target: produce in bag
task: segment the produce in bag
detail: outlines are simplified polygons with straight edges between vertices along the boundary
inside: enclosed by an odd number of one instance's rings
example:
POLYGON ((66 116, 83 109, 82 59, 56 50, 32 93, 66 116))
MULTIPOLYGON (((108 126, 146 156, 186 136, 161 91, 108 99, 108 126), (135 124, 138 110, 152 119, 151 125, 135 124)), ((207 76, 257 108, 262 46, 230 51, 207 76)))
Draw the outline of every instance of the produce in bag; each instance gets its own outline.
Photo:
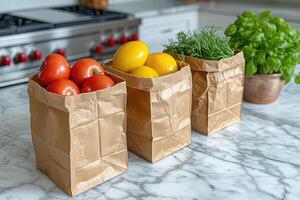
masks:
POLYGON ((191 109, 191 98, 192 84, 190 68, 187 63, 176 61, 173 57, 168 54, 160 52, 149 54, 147 45, 140 41, 135 41, 127 43, 118 49, 111 62, 107 63, 105 69, 116 75, 120 76, 126 80, 128 97, 127 100, 127 136, 128 148, 137 155, 151 162, 155 162, 191 143, 191 123, 190 119, 191 109))
POLYGON ((75 196, 91 188, 127 171, 128 167, 128 160, 126 136, 126 85, 124 79, 103 70, 102 66, 97 61, 90 59, 83 59, 75 63, 76 66, 80 64, 82 74, 78 72, 77 67, 71 69, 65 58, 57 54, 53 54, 46 57, 38 74, 29 79, 28 89, 30 109, 31 131, 33 144, 36 157, 36 165, 39 170, 43 172, 59 187, 64 191, 71 196, 75 196), (70 80, 70 73, 73 77, 80 77, 80 81, 74 81, 70 80), (93 73, 86 73, 90 70, 84 71, 87 69, 92 69, 93 73), (94 73, 96 68, 99 73, 94 73))
POLYGON ((170 41, 165 45, 166 49, 165 51, 188 63, 191 67, 193 80, 192 117, 192 129, 206 135, 214 133, 219 130, 239 121, 240 121, 241 108, 244 82, 244 60, 242 51, 234 55, 234 50, 230 47, 227 39, 218 35, 216 28, 207 26, 200 31, 188 32, 182 32, 178 33, 176 39, 170 41))

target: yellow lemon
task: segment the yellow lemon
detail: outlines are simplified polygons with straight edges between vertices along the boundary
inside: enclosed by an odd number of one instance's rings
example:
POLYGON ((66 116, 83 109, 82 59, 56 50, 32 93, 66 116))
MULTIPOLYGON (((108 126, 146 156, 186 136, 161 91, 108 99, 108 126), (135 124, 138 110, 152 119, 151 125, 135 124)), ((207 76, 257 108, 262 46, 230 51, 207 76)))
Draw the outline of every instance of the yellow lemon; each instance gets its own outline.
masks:
POLYGON ((130 73, 138 77, 148 78, 152 78, 159 77, 159 75, 153 68, 146 66, 141 66, 136 68, 130 73))
POLYGON ((177 71, 178 69, 177 64, 175 60, 171 55, 164 53, 154 53, 149 55, 145 65, 146 65, 152 68, 156 71, 157 71, 160 76, 172 73, 177 71))
POLYGON ((147 59, 148 55, 148 48, 146 44, 140 41, 130 41, 132 42, 128 42, 120 47, 116 52, 113 57, 113 66, 114 68, 124 72, 128 72, 140 66, 144 65, 147 59))

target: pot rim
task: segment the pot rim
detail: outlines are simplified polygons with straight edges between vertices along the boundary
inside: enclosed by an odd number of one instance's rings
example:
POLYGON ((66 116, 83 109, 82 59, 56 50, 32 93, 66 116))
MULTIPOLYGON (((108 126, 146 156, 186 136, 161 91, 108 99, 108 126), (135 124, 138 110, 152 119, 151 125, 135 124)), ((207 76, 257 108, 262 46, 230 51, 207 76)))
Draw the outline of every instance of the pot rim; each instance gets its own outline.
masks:
POLYGON ((245 75, 246 78, 259 77, 259 76, 262 77, 281 77, 282 76, 281 73, 277 73, 273 74, 255 74, 251 76, 249 76, 245 75))

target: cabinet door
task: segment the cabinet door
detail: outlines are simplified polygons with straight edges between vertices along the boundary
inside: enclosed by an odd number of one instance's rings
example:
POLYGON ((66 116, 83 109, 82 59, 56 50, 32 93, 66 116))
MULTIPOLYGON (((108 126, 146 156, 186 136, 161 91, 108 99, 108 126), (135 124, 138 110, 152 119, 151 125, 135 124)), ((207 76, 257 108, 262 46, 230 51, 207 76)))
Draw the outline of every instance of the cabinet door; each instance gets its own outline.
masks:
MULTIPOLYGON (((208 13, 201 11, 200 10, 199 17, 199 26, 200 28, 205 26, 208 25, 212 25, 216 26, 220 33, 221 34, 223 34, 228 25, 234 23, 237 17, 235 16, 221 14, 213 13, 208 13)), ((290 24, 299 30, 300 30, 300 23, 297 23, 289 22, 290 24)))
POLYGON ((197 10, 192 12, 178 14, 162 15, 152 18, 142 18, 142 24, 139 29, 141 40, 145 42, 149 45, 150 52, 155 52, 164 50, 163 45, 167 43, 169 39, 175 38, 176 34, 181 31, 190 31, 198 28, 198 14, 197 10))
POLYGON ((203 27, 207 25, 212 25, 216 27, 221 35, 223 35, 224 32, 228 25, 234 23, 236 16, 231 16, 219 14, 209 13, 201 12, 200 10, 199 17, 199 22, 200 28, 203 27))
POLYGON ((297 29, 299 32, 300 30, 300 23, 290 23, 290 25, 291 25, 297 29))

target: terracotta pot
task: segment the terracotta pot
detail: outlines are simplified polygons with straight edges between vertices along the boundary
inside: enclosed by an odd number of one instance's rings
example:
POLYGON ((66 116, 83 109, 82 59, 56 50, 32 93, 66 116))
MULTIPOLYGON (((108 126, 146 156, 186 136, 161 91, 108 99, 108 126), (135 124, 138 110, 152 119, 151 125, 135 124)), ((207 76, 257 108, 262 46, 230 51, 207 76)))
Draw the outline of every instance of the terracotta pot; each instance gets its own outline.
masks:
POLYGON ((82 3, 80 4, 89 8, 96 9, 104 9, 108 7, 108 0, 81 0, 80 2, 82 3))
POLYGON ((278 97, 284 84, 284 82, 280 77, 282 76, 279 74, 257 74, 255 75, 250 77, 246 76, 245 79, 244 96, 244 100, 251 103, 262 104, 268 104, 274 102, 278 97))

